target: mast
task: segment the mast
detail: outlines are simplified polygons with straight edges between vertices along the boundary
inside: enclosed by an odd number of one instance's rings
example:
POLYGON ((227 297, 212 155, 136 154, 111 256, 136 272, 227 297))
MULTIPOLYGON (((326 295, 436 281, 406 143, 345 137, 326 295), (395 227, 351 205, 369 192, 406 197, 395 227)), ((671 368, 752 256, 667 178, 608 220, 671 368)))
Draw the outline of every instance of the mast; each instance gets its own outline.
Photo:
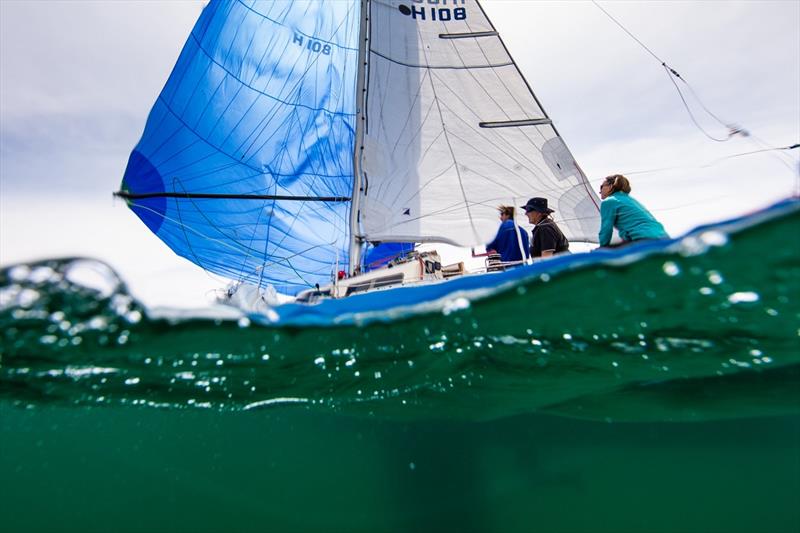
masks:
POLYGON ((352 276, 360 266, 360 259, 363 240, 360 229, 360 209, 362 190, 362 169, 361 164, 364 147, 363 145, 364 131, 366 124, 366 82, 367 58, 369 51, 369 5, 371 0, 361 0, 361 13, 359 43, 356 100, 357 104, 355 137, 353 159, 353 192, 351 197, 349 259, 348 271, 352 276))

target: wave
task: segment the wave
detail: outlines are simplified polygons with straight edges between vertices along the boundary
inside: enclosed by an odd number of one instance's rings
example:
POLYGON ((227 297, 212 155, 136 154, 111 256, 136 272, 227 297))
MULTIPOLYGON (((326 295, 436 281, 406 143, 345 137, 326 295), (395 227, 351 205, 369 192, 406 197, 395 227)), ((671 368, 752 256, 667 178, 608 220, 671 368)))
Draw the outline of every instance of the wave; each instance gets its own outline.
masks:
POLYGON ((498 291, 384 319, 325 327, 290 325, 263 326, 247 320, 155 315, 132 297, 123 280, 107 264, 88 258, 58 258, 0 268, 0 400, 25 408, 43 405, 124 405, 138 408, 248 410, 288 407, 394 419, 454 418, 479 421, 535 411, 588 419, 685 421, 800 413, 800 308, 800 251, 795 243, 800 214, 795 204, 768 217, 757 215, 723 233, 713 246, 691 246, 691 241, 625 260, 615 257, 578 268, 564 268, 545 275, 522 277, 498 291))

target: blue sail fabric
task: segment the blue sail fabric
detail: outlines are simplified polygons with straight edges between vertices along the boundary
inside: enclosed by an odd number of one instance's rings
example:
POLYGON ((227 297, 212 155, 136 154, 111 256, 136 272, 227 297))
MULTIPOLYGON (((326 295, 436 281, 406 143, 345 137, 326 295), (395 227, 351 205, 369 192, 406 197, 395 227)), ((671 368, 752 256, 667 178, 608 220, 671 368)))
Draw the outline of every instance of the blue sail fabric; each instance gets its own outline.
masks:
POLYGON ((125 193, 150 197, 127 199, 131 208, 153 232, 179 254, 207 270, 231 278, 261 285, 272 284, 287 295, 328 281, 337 264, 347 265, 350 201, 340 201, 352 196, 360 6, 358 0, 339 0, 332 2, 275 0, 263 1, 212 0, 202 13, 148 119, 143 135, 130 157, 122 183, 125 193), (159 193, 188 193, 189 197, 163 196, 159 193), (282 196, 290 199, 266 199, 262 196, 282 196), (223 195, 209 198, 196 195, 223 195))
POLYGON ((375 269, 384 266, 391 260, 404 255, 409 252, 413 251, 415 247, 415 243, 411 242, 383 242, 371 245, 365 255, 364 264, 368 270, 375 269))

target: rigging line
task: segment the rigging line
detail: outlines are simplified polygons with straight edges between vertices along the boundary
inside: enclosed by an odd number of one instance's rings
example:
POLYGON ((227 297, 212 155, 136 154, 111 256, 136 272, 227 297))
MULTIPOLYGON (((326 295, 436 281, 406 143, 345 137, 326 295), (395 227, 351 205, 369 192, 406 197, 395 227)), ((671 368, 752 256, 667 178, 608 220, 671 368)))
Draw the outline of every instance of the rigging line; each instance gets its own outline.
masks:
MULTIPOLYGON (((476 134, 502 151, 512 160, 532 172, 531 168, 527 168, 528 164, 534 167, 542 174, 546 173, 534 160, 524 154, 521 149, 506 140, 501 132, 488 132, 477 130, 449 106, 445 104, 455 117, 460 120, 476 134), (517 152, 517 156, 513 156, 507 151, 517 152), (521 160, 528 162, 523 164, 521 160)), ((453 97, 450 100, 454 99, 462 103, 466 110, 474 116, 478 123, 481 119, 474 111, 473 107, 454 91, 450 89, 453 97)), ((527 135, 523 135, 533 149, 533 153, 541 152, 541 148, 527 135)), ((539 128, 534 128, 545 143, 547 141, 539 128)), ((502 110, 502 106, 496 100, 491 100, 502 110)), ((445 88, 449 88, 446 83, 442 80, 445 85, 445 88)))
MULTIPOLYGON (((179 205, 176 205, 176 210, 178 218, 180 228, 183 234, 184 241, 188 247, 189 251, 194 259, 195 264, 201 267, 206 274, 209 278, 212 277, 208 274, 208 270, 204 266, 196 252, 195 252, 188 235, 186 232, 186 229, 191 229, 189 226, 183 223, 182 215, 181 210, 179 205)), ((173 185, 174 188, 174 182, 173 185)))
MULTIPOLYGON (((473 232, 475 239, 478 240, 478 232, 469 206, 469 202, 456 158, 455 152, 451 142, 445 125, 444 118, 434 82, 432 76, 428 76, 434 100, 436 104, 446 143, 454 164, 459 185, 466 209, 471 228, 473 232)), ((427 51, 425 54, 426 63, 430 62, 427 51)))
POLYGON ((794 162, 794 157, 787 151, 800 148, 800 142, 788 146, 782 147, 776 147, 770 146, 767 142, 755 135, 751 135, 752 139, 755 144, 760 146, 766 150, 781 150, 780 155, 785 155, 788 161, 794 162))
MULTIPOLYGON (((247 246, 248 249, 253 249, 253 241, 258 231, 258 227, 261 220, 261 216, 265 213, 269 201, 264 201, 260 209, 247 246)), ((268 254, 269 238, 271 226, 270 222, 267 220, 267 232, 265 238, 263 261, 267 261, 268 254)), ((243 281, 244 270, 246 266, 246 261, 242 261, 239 277, 239 284, 243 281)), ((269 206, 271 216, 268 218, 274 217, 275 201, 273 200, 270 207, 269 206)), ((262 270, 257 284, 259 288, 263 279, 263 268, 262 270)), ((277 189, 277 180, 274 180, 273 186, 276 191, 277 189)))
MULTIPOLYGON (((534 163, 537 172, 532 171, 510 156, 511 161, 518 164, 527 170, 530 174, 527 176, 518 173, 501 162, 487 154, 485 158, 504 171, 506 175, 510 175, 516 177, 521 181, 531 190, 537 191, 542 190, 540 186, 529 180, 529 178, 543 177, 549 174, 534 163)), ((491 178, 475 170, 472 171, 485 180, 506 190, 512 194, 519 192, 514 190, 509 186, 491 178)), ((454 133, 451 135, 456 139, 460 141, 462 145, 473 149, 476 153, 480 153, 479 149, 471 143, 468 139, 460 137, 454 133)))
MULTIPOLYGON (((423 114, 421 106, 419 116, 414 118, 420 118, 419 123, 415 130, 407 135, 404 135, 410 119, 415 107, 410 105, 402 130, 398 133, 396 142, 392 143, 393 147, 390 155, 391 159, 395 158, 397 150, 401 145, 400 140, 405 138, 409 140, 405 141, 403 153, 407 155, 413 148, 418 153, 421 147, 412 141, 423 138, 421 134, 433 111, 434 105, 432 101, 423 114)), ((426 148, 422 154, 417 156, 417 161, 422 161, 439 136, 439 134, 426 148)), ((425 82, 424 77, 420 82, 418 94, 421 94, 422 86, 425 82)), ((426 72, 425 77, 429 77, 430 73, 426 72)), ((386 131, 385 126, 382 130, 386 131)), ((380 118, 384 118, 382 114, 380 118)))
MULTIPOLYGON (((430 216, 434 216, 446 213, 453 213, 463 208, 463 204, 460 201, 425 214, 403 220, 403 223, 421 220, 430 216)), ((506 197, 500 197, 496 198, 470 202, 470 205, 487 207, 492 205, 499 201, 504 201, 506 197)), ((599 218, 599 214, 594 214, 589 216, 584 216, 565 218, 559 218, 560 221, 570 221, 595 220, 599 218)))
MULTIPOLYGON (((367 103, 365 106, 368 115, 370 110, 369 99, 372 94, 376 94, 380 95, 380 100, 378 101, 377 110, 374 114, 381 118, 384 118, 384 110, 389 92, 389 81, 395 64, 391 62, 386 62, 386 66, 381 72, 377 72, 378 69, 377 64, 373 67, 373 63, 378 63, 377 58, 381 56, 376 56, 376 59, 371 59, 369 63, 369 69, 367 73, 367 78, 364 88, 372 88, 366 93, 367 103), (373 79, 372 70, 376 70, 374 82, 370 81, 373 79), (384 81, 388 85, 384 89, 384 81), (382 73, 384 77, 380 77, 382 73)), ((423 83, 420 82, 415 93, 413 98, 408 106, 405 120, 403 123, 403 127, 399 129, 398 138, 402 136, 408 125, 413 112, 419 99, 423 83)), ((393 144, 388 141, 388 135, 385 128, 381 128, 378 134, 383 136, 387 142, 387 146, 393 144)), ((370 134, 368 119, 365 125, 365 136, 370 134)), ((391 24, 388 29, 390 34, 387 38, 392 43, 391 24)), ((370 40, 368 54, 373 54, 372 44, 370 40)), ((391 154, 393 157, 397 144, 395 143, 391 154)), ((429 71, 425 71, 423 75, 427 75, 429 71)))
MULTIPOLYGON (((409 196, 403 198, 407 203, 417 198, 426 188, 439 179, 447 175, 449 171, 455 167, 458 163, 453 162, 445 168, 439 173, 432 177, 423 184, 420 185, 418 189, 409 196)), ((400 198, 400 193, 405 192, 405 187, 399 191, 391 203, 395 206, 400 198)))
MULTIPOLYGON (((576 176, 577 183, 569 182, 570 187, 563 187, 551 186, 547 187, 537 186, 532 188, 541 193, 565 194, 566 192, 582 185, 588 187, 589 184, 587 180, 583 179, 579 176, 576 176)), ((431 182, 435 180, 451 169, 452 165, 445 169, 438 175, 424 184, 423 188, 428 186, 431 182)), ((498 183, 485 175, 476 172, 477 175, 490 182, 498 183)), ((483 201, 473 201, 472 203, 476 205, 483 205, 483 201)), ((421 215, 414 220, 420 219, 436 213, 432 213, 428 215, 421 215)), ((395 204, 399 199, 399 194, 390 203, 395 204)), ((505 201, 506 197, 499 197, 494 200, 501 200, 505 201)), ((419 190, 415 195, 408 198, 415 198, 419 193, 419 190)), ((457 136, 455 136, 456 139, 467 142, 457 136)), ((593 189, 587 189, 587 192, 592 193, 593 189)), ((523 176, 517 176, 523 179, 527 183, 523 176)), ((499 165, 495 160, 491 160, 499 165)))
MULTIPOLYGON (((589 216, 575 217, 562 217, 559 212, 559 216, 554 216, 553 218, 556 222, 561 223, 566 223, 576 221, 591 220, 595 220, 599 219, 599 214, 589 216)), ((497 198, 495 199, 488 199, 483 201, 479 201, 473 202, 473 205, 480 205, 486 207, 492 207, 493 209, 497 202, 506 200, 503 198, 497 198)), ((516 225, 522 227, 521 223, 516 225)), ((516 207, 516 202, 514 202, 514 203, 516 207)))
MULTIPOLYGON (((238 23, 234 23, 235 30, 231 38, 224 56, 222 59, 222 64, 227 64, 236 43, 240 31, 246 27, 245 22, 247 18, 247 12, 243 11, 240 19, 238 23)), ((233 17, 230 14, 225 21, 227 23, 232 22, 233 17)), ((223 46, 220 38, 218 42, 220 51, 222 50, 223 46)), ((255 36, 256 32, 253 32, 255 36)), ((252 44, 252 37, 251 42, 252 44)))
MULTIPOLYGON (((181 228, 189 231, 208 241, 213 242, 221 246, 241 253, 255 260, 259 259, 255 254, 251 254, 247 249, 242 250, 241 248, 233 245, 220 239, 209 236, 189 225, 183 223, 179 220, 168 216, 146 205, 137 205, 136 207, 153 213, 181 228)), ((297 256, 316 249, 319 245, 314 245, 288 256, 272 260, 256 268, 264 268, 268 266, 277 265, 289 260, 297 256)), ((214 227, 212 224, 210 227, 214 227)))
MULTIPOLYGON (((416 185, 416 191, 410 196, 406 198, 410 199, 416 197, 426 186, 442 176, 456 164, 454 160, 453 163, 448 166, 438 174, 430 178, 422 186, 418 183, 414 183, 410 180, 406 179, 401 179, 402 185, 394 191, 394 196, 389 203, 394 206, 400 199, 402 195, 405 195, 407 189, 416 185)), ((417 158, 417 162, 421 163, 426 159, 429 152, 435 145, 436 141, 445 133, 440 131, 417 158)), ((390 187, 391 183, 389 180, 384 180, 384 182, 373 196, 381 199, 384 195, 383 187, 387 188, 389 192, 393 191, 390 187)), ((404 176, 408 175, 407 169, 404 176)))
MULTIPOLYGON (((198 140, 201 141, 210 148, 220 154, 227 157, 232 160, 237 161, 240 159, 239 158, 222 150, 221 147, 216 146, 207 139, 201 137, 189 127, 189 125, 183 120, 182 116, 178 115, 160 95, 159 98, 164 104, 167 110, 175 119, 178 122, 189 131, 198 137, 198 140)), ((263 170, 243 161, 239 163, 256 172, 260 172, 263 170)), ((179 127, 175 134, 179 133, 181 127, 179 127)), ((164 141, 163 145, 167 144, 167 141, 164 141)), ((197 142, 196 139, 193 144, 197 142)), ((168 161, 172 156, 166 160, 168 161)))
MULTIPOLYGON (((790 153, 782 151, 777 153, 771 154, 794 175, 796 173, 797 185, 800 191, 800 166, 796 170, 793 166, 796 162, 790 153), (785 159, 779 156, 786 155, 785 159)), ((755 145, 763 148, 770 146, 764 141, 751 133, 750 138, 755 145)), ((787 148, 792 149, 798 147, 798 143, 794 145, 787 148)))
POLYGON ((699 124, 691 110, 682 92, 676 82, 672 74, 672 69, 665 65, 663 65, 669 79, 675 87, 682 102, 691 120, 701 133, 709 139, 716 142, 725 142, 729 140, 734 133, 730 133, 727 138, 717 138, 710 134, 699 124))
MULTIPOLYGON (((238 162, 234 161, 215 167, 210 167, 206 170, 194 170, 189 173, 183 174, 182 180, 185 185, 190 183, 195 180, 221 174, 230 169, 239 166, 238 162)), ((225 181, 223 184, 227 186, 239 183, 245 183, 252 179, 264 177, 265 172, 261 171, 248 174, 232 180, 225 181)), ((212 153, 200 159, 193 163, 189 163, 175 170, 165 170, 160 173, 163 175, 170 175, 175 174, 185 169, 188 169, 205 160, 216 155, 212 153)), ((307 173, 281 173, 268 170, 269 177, 273 178, 273 182, 283 178, 296 178, 307 175, 307 173)), ((316 173, 314 175, 322 179, 329 180, 340 180, 349 178, 351 174, 328 174, 316 173)), ((202 187, 194 188, 197 192, 218 187, 219 184, 202 187)))
MULTIPOLYGON (((164 124, 169 116, 175 117, 177 126, 175 130, 164 138, 164 139, 159 145, 148 151, 150 154, 148 158, 153 162, 163 147, 171 145, 174 137, 182 132, 182 128, 189 129, 187 124, 181 120, 176 113, 169 106, 165 99, 159 94, 153 109, 157 107, 159 102, 163 102, 164 110, 162 119, 154 130, 159 132, 164 128, 164 124)), ((170 160, 174 154, 167 156, 165 162, 170 160)), ((157 166, 159 166, 163 163, 159 162, 157 166)), ((142 143, 141 140, 137 147, 142 143)), ((193 142, 190 146, 194 144, 193 142)))
MULTIPOLYGON (((424 80, 421 79, 413 99, 408 107, 408 111, 402 128, 399 131, 397 137, 401 138, 409 125, 412 117, 413 111, 416 107, 418 100, 420 103, 420 108, 422 104, 421 97, 423 84, 424 80)), ((413 138, 418 134, 425 122, 433 106, 431 104, 425 114, 424 118, 420 122, 420 126, 409 136, 413 138)), ((384 97, 381 103, 381 107, 379 116, 383 119, 383 105, 389 92, 388 90, 383 93, 384 97)), ((390 155, 394 157, 396 151, 400 144, 395 142, 390 155)), ((426 70, 424 76, 430 76, 430 71, 426 70)), ((392 64, 389 62, 389 68, 392 69, 392 64)), ((386 128, 383 128, 384 134, 385 135, 386 128)))
MULTIPOLYGON (((571 183, 570 187, 551 187, 543 188, 538 186, 534 189, 540 193, 546 193, 563 194, 575 188, 588 183, 579 178, 580 183, 571 183)), ((463 204, 457 203, 441 210, 437 210, 411 218, 402 220, 405 222, 419 220, 447 212, 455 212, 463 204)), ((507 196, 502 197, 497 197, 493 199, 487 199, 478 201, 474 200, 469 203, 472 205, 488 205, 494 202, 501 201, 507 201, 507 196)), ((440 173, 424 184, 422 188, 426 187, 433 181, 441 177, 454 166, 451 164, 440 173)), ((406 199, 412 199, 419 195, 421 190, 406 199)), ((477 174, 488 181, 492 181, 491 179, 481 174, 477 174)), ((399 195, 390 203, 396 204, 399 199, 399 195)), ((586 218, 594 218, 592 217, 583 217, 586 218)))
MULTIPOLYGON (((182 92, 181 89, 189 71, 198 61, 198 56, 203 55, 211 60, 211 57, 201 45, 206 36, 209 27, 217 20, 225 21, 230 17, 234 9, 235 4, 229 1, 224 14, 215 8, 208 18, 203 31, 202 35, 195 35, 195 28, 193 28, 181 54, 188 48, 193 41, 195 45, 190 56, 183 61, 184 67, 183 72, 178 74, 177 66, 181 64, 180 57, 178 63, 169 78, 167 86, 174 76, 175 84, 175 88, 169 101, 164 100, 168 108, 172 105, 176 97, 182 92)), ((197 83, 189 96, 186 100, 186 106, 183 111, 184 113, 196 94, 200 82, 205 79, 213 63, 209 62, 204 73, 197 78, 197 83)), ((219 32, 208 39, 208 44, 214 47, 219 46, 223 32, 219 32)), ((160 96, 166 94, 166 85, 160 96)))
MULTIPOLYGON (((304 207, 302 204, 295 213, 289 226, 281 239, 275 244, 276 248, 281 246, 284 241, 289 237, 289 233, 297 222, 304 207)), ((291 262, 287 260, 287 264, 304 283, 308 286, 312 286, 297 270, 291 262)), ((308 151, 303 142, 310 127, 306 124, 307 129, 301 136, 301 147, 305 153, 308 151)), ((318 176, 314 174, 314 180, 307 186, 312 189, 314 184, 318 178, 318 176)), ((334 220, 330 221, 333 226, 337 227, 336 219, 341 217, 334 216, 334 220)), ((287 136, 284 142, 288 141, 289 130, 287 130, 287 136)), ((281 160, 286 154, 285 152, 281 154, 281 160)), ((266 246, 268 246, 268 241, 265 245, 265 258, 266 256, 266 246)), ((335 245, 337 241, 334 239, 333 244, 335 245)), ((334 215, 338 215, 338 213, 334 211, 334 215)), ((292 113, 296 115, 296 111, 292 113)))
MULTIPOLYGON (((209 132, 213 132, 216 129, 223 117, 225 113, 230 106, 238 96, 242 89, 245 87, 252 89, 250 83, 243 82, 239 75, 233 75, 233 73, 226 71, 225 77, 230 76, 234 79, 241 82, 235 94, 229 99, 228 104, 225 110, 221 113, 219 115, 214 125, 209 132)), ((237 27, 236 33, 232 41, 225 58, 223 63, 227 63, 228 58, 231 52, 236 37, 235 36, 238 35, 239 28, 237 27)), ((200 116, 201 118, 206 112, 209 108, 213 100, 214 96, 213 94, 212 97, 207 99, 206 105, 202 112, 200 116)), ((196 93, 197 88, 196 86, 190 98, 187 101, 187 105, 194 97, 196 93)), ((197 123, 194 128, 189 129, 197 135, 196 128, 199 123, 200 119, 198 119, 197 123)), ((223 142, 220 146, 224 144, 224 143, 234 130, 231 131, 223 142)), ((201 76, 200 80, 205 79, 206 76, 201 76)), ((243 116, 239 122, 244 119, 244 114, 243 116)), ((222 82, 221 82, 217 89, 221 86, 222 82)), ((178 154, 175 154, 169 158, 173 157, 178 154)), ((254 36, 258 32, 254 32, 254 36)), ((253 40, 252 38, 251 38, 251 45, 253 40)), ((198 46, 198 49, 202 48, 198 46)), ((250 44, 247 48, 249 49, 250 44)), ((254 103, 258 100, 256 99, 254 103)), ((206 73, 207 75, 208 69, 206 73)))
MULTIPOLYGON (((693 166, 676 166, 634 171, 626 171, 621 173, 625 175, 631 175, 650 174, 672 170, 676 170, 696 168, 708 168, 716 165, 726 160, 761 153, 776 151, 785 151, 800 147, 800 144, 796 144, 791 146, 767 148, 751 151, 733 154, 716 159, 706 164, 693 166)), ((786 163, 782 160, 779 160, 783 163, 786 163)))
MULTIPOLYGON (((483 84, 478 79, 472 69, 470 69, 460 51, 456 40, 451 40, 450 43, 453 51, 461 63, 462 67, 467 68, 468 75, 483 92, 489 100, 491 100, 506 117, 511 121, 512 117, 507 112, 505 108, 498 103, 483 84)), ((498 74, 495 68, 492 68, 492 72, 498 79, 514 102, 518 105, 520 109, 525 109, 517 100, 514 94, 508 88, 498 74)), ((487 65, 491 64, 482 45, 481 40, 477 40, 476 43, 487 65)), ((468 29, 472 30, 468 20, 466 24, 468 29)), ((443 22, 443 31, 446 31, 443 22)), ((509 60, 513 60, 509 54, 509 60)))
MULTIPOLYGON (((536 95, 527 79, 512 56, 508 48, 494 25, 489 18, 479 0, 476 0, 476 4, 489 25, 496 33, 496 37, 506 54, 509 58, 514 68, 527 89, 530 96, 544 118, 550 118, 543 106, 536 95)), ((535 142, 530 135, 530 131, 523 130, 522 135, 529 140, 532 145, 536 146, 535 142)), ((563 140, 564 139, 552 123, 550 125, 555 135, 563 140)), ((545 142, 546 140, 544 134, 539 128, 534 129, 545 142)), ((575 158, 567 147, 564 141, 565 148, 574 162, 575 158)), ((581 178, 587 182, 586 176, 580 170, 581 178)), ((482 43, 478 43, 483 53, 482 43)))
MULTIPOLYGON (((340 45, 332 40, 326 40, 317 36, 307 34, 294 28, 289 28, 285 23, 285 22, 274 19, 260 12, 245 4, 241 0, 237 0, 237 3, 241 4, 242 6, 255 14, 285 29, 302 35, 308 38, 323 42, 345 50, 357 51, 357 48, 352 48, 340 45)), ((338 27, 330 37, 331 39, 337 35, 338 27)), ((348 15, 344 17, 345 19, 349 18, 349 14, 352 9, 352 7, 348 9, 348 15)))
MULTIPOLYGON (((245 257, 250 256, 251 248, 244 245, 235 237, 236 229, 234 229, 234 237, 228 236, 224 230, 207 217, 207 213, 204 213, 195 202, 190 199, 190 203, 194 208, 206 221, 209 227, 213 228, 223 236, 233 242, 237 243, 244 252, 245 257)), ((178 214, 181 229, 184 234, 184 239, 192 254, 197 259, 196 263, 202 267, 202 265, 192 246, 186 233, 186 228, 190 227, 184 223, 181 213, 181 206, 179 202, 175 202, 175 207, 178 214)), ((178 186, 184 188, 182 182, 177 178, 173 178, 173 191, 178 186)))
POLYGON ((670 79, 673 83, 692 121, 705 136, 714 141, 719 142, 725 142, 735 135, 740 134, 747 135, 746 131, 722 120, 715 114, 711 112, 698 96, 690 85, 675 69, 671 67, 640 40, 615 18, 595 0, 591 0, 593 4, 609 18, 613 22, 635 41, 664 67, 670 79), (675 82, 674 78, 681 80, 687 87, 704 111, 722 125, 729 129, 728 137, 724 139, 715 138, 706 132, 698 123, 691 111, 680 89, 675 82))
MULTIPOLYGON (((489 100, 493 102, 509 120, 512 118, 506 111, 505 107, 500 104, 490 93, 486 87, 479 81, 472 70, 467 70, 469 75, 480 89, 485 93, 489 100)), ((522 112, 522 115, 526 115, 525 111, 526 107, 518 101, 517 97, 509 88, 505 81, 499 74, 495 68, 492 68, 492 72, 514 102, 522 112)), ((467 66, 459 50, 455 41, 453 41, 452 46, 456 55, 461 61, 462 65, 467 66)), ((523 132, 523 136, 527 139, 536 152, 540 149, 530 137, 527 132, 523 132)), ((490 62, 483 47, 481 40, 476 43, 488 65, 490 62)), ((516 66, 508 50, 503 47, 512 65, 516 66)), ((467 108, 471 110, 471 106, 466 105, 458 94, 451 90, 458 99, 462 101, 467 108)), ((537 128, 534 129, 545 142, 544 134, 537 128)), ((486 21, 493 27, 485 13, 483 13, 486 21)), ((504 47, 502 40, 497 34, 497 38, 504 47)), ((502 138, 501 134, 497 131, 496 136, 502 138)), ((506 143, 515 150, 520 151, 515 147, 506 143)), ((533 95, 529 87, 529 95, 533 95)), ((543 115, 547 115, 540 109, 539 109, 543 115)), ((468 22, 466 27, 471 28, 468 22)), ((480 122, 480 117, 475 116, 480 122)), ((517 68, 517 72, 521 75, 517 68)), ((485 134, 487 138, 489 134, 485 134)))
POLYGON ((594 5, 599 9, 611 20, 620 28, 633 39, 653 57, 660 63, 663 65, 666 63, 660 58, 649 48, 626 28, 597 2, 596 0, 591 0, 594 5))
POLYGON ((588 178, 578 163, 573 159, 573 163, 580 177, 581 184, 582 184, 588 196, 591 200, 599 215, 600 207, 600 203, 597 197, 592 188, 588 178))
MULTIPOLYGON (((315 67, 320 59, 319 53, 309 60, 307 54, 300 54, 296 60, 289 74, 294 74, 294 69, 300 64, 302 56, 306 55, 306 62, 305 69, 302 74, 298 77, 289 94, 293 94, 297 91, 301 90, 303 86, 303 81, 308 73, 315 67)), ((260 152, 269 141, 271 135, 255 150, 251 156, 246 155, 255 145, 259 138, 270 125, 271 117, 267 122, 263 123, 263 127, 260 125, 253 129, 250 136, 261 126, 261 130, 256 135, 246 150, 244 151, 243 156, 247 156, 248 159, 260 152)), ((314 109, 309 108, 311 111, 327 113, 332 116, 351 117, 355 119, 356 113, 339 113, 331 112, 324 108, 314 109)), ((337 35, 347 20, 346 16, 338 25, 332 36, 337 35)), ((281 91, 286 88, 289 80, 287 76, 281 91)), ((298 106, 303 107, 299 104, 295 104, 295 109, 298 106)), ((240 147, 244 146, 244 141, 240 147)), ((318 78, 319 77, 315 77, 315 82, 318 78)), ((272 79, 272 74, 269 78, 272 79)))
POLYGON ((728 198, 736 196, 735 194, 727 194, 725 195, 717 196, 688 203, 657 209, 651 210, 658 213, 668 211, 678 210, 683 208, 697 205, 708 204, 708 202, 723 198, 728 198))
MULTIPOLYGON (((526 155, 518 148, 504 138, 502 132, 485 133, 475 128, 474 125, 468 122, 446 103, 442 103, 446 108, 451 111, 454 117, 464 123, 466 127, 476 134, 481 139, 493 146, 510 160, 526 170, 533 176, 549 174, 548 170, 542 167, 534 160, 526 155)), ((542 153, 541 148, 535 144, 535 142, 526 135, 525 138, 529 141, 530 145, 533 149, 532 153, 542 153)), ((461 101, 469 111, 471 107, 457 95, 453 95, 457 100, 461 101)), ((504 169, 519 177, 524 179, 524 177, 509 168, 504 169)), ((504 167, 498 160, 488 158, 499 166, 504 167)), ((481 153, 478 149, 470 145, 477 153, 481 153)), ((461 140, 466 143, 464 139, 461 140)))
MULTIPOLYGON (((338 112, 324 108, 314 108, 310 106, 299 103, 295 103, 289 102, 258 89, 239 78, 224 65, 214 58, 214 56, 202 47, 201 43, 198 42, 197 45, 208 59, 210 63, 209 68, 211 64, 216 65, 222 70, 244 85, 251 90, 272 100, 290 106, 304 108, 314 112, 323 111, 330 114, 347 116, 354 115, 351 113, 338 112)), ((206 77, 207 76, 199 76, 198 84, 206 77)), ((192 93, 196 92, 197 84, 192 93)), ((316 59, 311 63, 316 63, 316 59)), ((194 36, 190 34, 193 38, 194 36)))
MULTIPOLYGON (((282 244, 289 235, 289 233, 293 228, 299 217, 304 205, 300 205, 284 235, 276 244, 276 248, 282 245, 282 244)), ((304 134, 300 136, 300 145, 304 152, 308 152, 307 148, 305 147, 304 140, 308 130, 301 132, 304 134)), ((312 182, 307 185, 309 189, 312 189, 318 178, 317 175, 312 174, 313 178, 312 182)), ((290 130, 287 129, 287 134, 285 138, 284 143, 288 142, 290 130)), ((281 161, 284 156, 288 157, 287 152, 285 151, 281 153, 281 161)), ((309 130, 311 128, 306 125, 309 130)), ((299 118, 298 120, 298 126, 299 124, 299 118)))
MULTIPOLYGON (((675 72, 673 72, 675 76, 683 82, 689 90, 697 102, 707 114, 714 118, 717 122, 733 131, 736 128, 729 123, 724 121, 715 114, 709 109, 707 107, 699 97, 690 84, 683 79, 680 75, 675 72)), ((740 131, 736 131, 735 133, 740 133, 740 131)))
MULTIPOLYGON (((484 11, 482 6, 478 2, 478 6, 486 21, 495 33, 495 37, 502 47, 515 69, 520 78, 524 82, 530 96, 536 108, 546 118, 548 118, 546 113, 540 105, 527 81, 522 74, 514 59, 491 21, 484 11)), ((492 69, 492 72, 514 102, 525 115, 526 107, 517 99, 517 95, 511 90, 503 77, 498 73, 496 69, 492 69)), ((475 43, 488 64, 490 62, 484 47, 484 40, 478 39, 475 43)), ((535 150, 538 150, 536 143, 529 135, 527 131, 523 131, 523 136, 528 140, 535 150)), ((505 111, 504 106, 500 105, 489 93, 489 98, 498 106, 509 119, 512 119, 505 111)), ((474 73, 470 71, 470 74, 473 78, 488 95, 487 89, 480 84, 474 73)), ((536 133, 541 137, 542 141, 546 141, 543 133, 537 128, 535 128, 536 133)), ((460 59, 461 57, 460 52, 456 51, 460 59)), ((467 22, 467 28, 472 29, 469 24, 467 22)))
MULTIPOLYGON (((511 61, 516 71, 520 78, 524 83, 530 97, 533 101, 536 108, 541 112, 542 116, 549 119, 548 115, 535 93, 514 59, 498 32, 481 5, 479 1, 476 0, 476 4, 491 28, 495 31, 497 39, 508 57, 511 61)), ((551 121, 550 128, 556 136, 560 139, 566 151, 572 159, 574 165, 578 173, 578 178, 585 188, 597 210, 599 211, 599 204, 591 189, 590 184, 586 175, 576 161, 574 156, 566 145, 565 141, 551 121)), ((521 132, 523 137, 528 140, 535 150, 539 150, 537 143, 532 139, 530 130, 522 128, 521 132)), ((523 109, 523 108, 506 84, 504 79, 498 75, 497 71, 494 68, 492 71, 498 78, 517 104, 523 109)), ((544 134, 543 129, 538 128, 534 128, 535 134, 536 132, 544 143, 548 141, 544 134)), ((486 58, 486 53, 480 40, 476 43, 483 54, 486 58)), ((533 165, 538 169, 538 164, 533 165)))

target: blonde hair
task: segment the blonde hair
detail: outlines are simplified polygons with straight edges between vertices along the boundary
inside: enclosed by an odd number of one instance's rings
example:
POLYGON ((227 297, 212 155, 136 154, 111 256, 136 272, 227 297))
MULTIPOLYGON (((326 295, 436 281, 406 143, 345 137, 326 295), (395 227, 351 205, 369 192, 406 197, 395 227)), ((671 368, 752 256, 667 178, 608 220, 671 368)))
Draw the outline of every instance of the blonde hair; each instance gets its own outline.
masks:
POLYGON ((515 210, 514 206, 501 205, 497 208, 501 215, 504 215, 512 219, 514 218, 515 210))
POLYGON ((604 184, 607 184, 611 186, 611 194, 621 191, 625 193, 631 193, 631 188, 629 180, 625 176, 618 174, 607 176, 604 180, 604 184))

